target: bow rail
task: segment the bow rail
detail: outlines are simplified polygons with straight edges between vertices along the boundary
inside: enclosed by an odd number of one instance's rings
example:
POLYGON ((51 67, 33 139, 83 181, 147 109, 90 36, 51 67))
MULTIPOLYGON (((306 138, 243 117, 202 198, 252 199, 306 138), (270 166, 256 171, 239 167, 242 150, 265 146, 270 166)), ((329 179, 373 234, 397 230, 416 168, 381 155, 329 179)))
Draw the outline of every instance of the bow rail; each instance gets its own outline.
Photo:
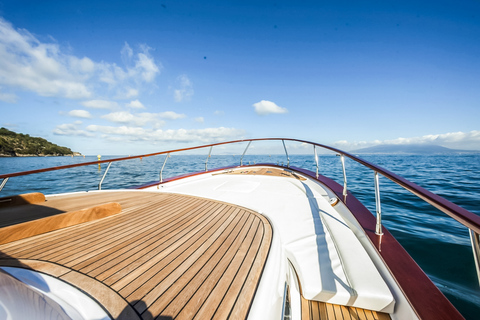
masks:
MULTIPOLYGON (((346 157, 374 171, 374 178, 376 201, 376 212, 377 220, 376 233, 381 236, 382 230, 380 200, 380 195, 378 179, 379 174, 397 184, 454 219, 469 229, 472 247, 477 268, 477 273, 480 280, 480 217, 469 211, 443 198, 392 172, 342 150, 325 145, 304 140, 285 138, 260 138, 256 139, 248 139, 236 140, 185 148, 140 155, 68 165, 26 171, 6 174, 0 174, 0 179, 3 179, 0 185, 0 192, 10 178, 52 171, 105 163, 109 163, 109 168, 112 162, 116 162, 161 155, 166 154, 167 156, 160 172, 160 183, 163 182, 162 174, 169 154, 205 148, 210 148, 208 157, 205 163, 205 171, 207 171, 207 164, 211 154, 213 147, 222 145, 248 142, 240 160, 240 166, 243 166, 243 158, 252 142, 259 141, 282 141, 287 158, 287 167, 289 167, 290 161, 286 146, 285 141, 297 142, 312 145, 314 149, 314 154, 318 179, 318 166, 317 147, 329 150, 340 155, 342 165, 344 184, 343 195, 345 201, 347 193, 347 183, 344 158, 346 157)), ((100 190, 101 186, 107 172, 106 171, 99 185, 100 190)))

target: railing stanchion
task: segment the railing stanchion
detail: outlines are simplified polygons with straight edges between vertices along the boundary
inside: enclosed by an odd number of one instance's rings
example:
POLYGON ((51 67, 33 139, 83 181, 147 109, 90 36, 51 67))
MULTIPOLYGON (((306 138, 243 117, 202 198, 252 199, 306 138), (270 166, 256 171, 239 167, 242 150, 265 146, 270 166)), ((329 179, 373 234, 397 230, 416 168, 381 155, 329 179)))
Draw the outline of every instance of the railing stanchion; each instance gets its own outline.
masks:
POLYGON ((375 233, 378 235, 383 235, 381 217, 381 208, 380 195, 379 178, 378 174, 375 170, 374 174, 375 190, 376 214, 376 229, 375 233))
POLYGON ((316 146, 314 145, 313 144, 314 151, 314 155, 316 166, 316 176, 317 180, 319 176, 319 168, 318 155, 316 150, 316 146))
POLYGON ((113 162, 109 162, 104 174, 98 186, 98 190, 101 190, 101 186, 112 163, 113 162))
POLYGON ((479 285, 480 283, 480 239, 479 234, 478 234, 474 231, 470 229, 469 230, 469 231, 471 242, 475 263, 479 285))
POLYGON ((347 179, 346 175, 345 162, 344 156, 342 153, 340 156, 341 160, 343 173, 344 185, 343 191, 344 201, 346 201, 347 193, 347 179))
POLYGON ((170 152, 169 154, 168 152, 165 158, 164 162, 160 171, 160 183, 164 182, 163 181, 163 171, 166 164, 167 160, 170 156, 170 152))
POLYGON ((0 193, 4 187, 9 179, 8 177, 7 177, 3 179, 1 184, 0 185, 0 193))
POLYGON ((243 158, 249 147, 252 141, 249 141, 249 142, 242 155, 240 161, 240 166, 244 165, 243 164, 243 158))
POLYGON ((211 146, 209 152, 209 153, 206 160, 205 165, 205 171, 208 171, 207 166, 209 158, 210 158, 213 146, 211 146))
POLYGON ((282 140, 282 141, 284 148, 287 158, 287 167, 289 167, 290 162, 289 157, 285 143, 283 139, 282 140))

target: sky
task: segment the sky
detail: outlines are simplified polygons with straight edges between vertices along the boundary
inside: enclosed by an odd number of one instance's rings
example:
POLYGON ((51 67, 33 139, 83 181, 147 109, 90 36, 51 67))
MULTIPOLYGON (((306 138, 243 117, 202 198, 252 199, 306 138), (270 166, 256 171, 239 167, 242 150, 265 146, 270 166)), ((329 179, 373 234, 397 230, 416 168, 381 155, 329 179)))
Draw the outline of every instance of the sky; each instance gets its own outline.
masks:
POLYGON ((347 151, 384 143, 394 144, 427 143, 457 149, 480 150, 480 0, 446 1, 176 1, 166 0, 144 1, 44 1, 0 0, 0 125, 14 131, 41 137, 84 154, 142 154, 222 141, 250 138, 284 137, 302 139, 334 146, 347 151))

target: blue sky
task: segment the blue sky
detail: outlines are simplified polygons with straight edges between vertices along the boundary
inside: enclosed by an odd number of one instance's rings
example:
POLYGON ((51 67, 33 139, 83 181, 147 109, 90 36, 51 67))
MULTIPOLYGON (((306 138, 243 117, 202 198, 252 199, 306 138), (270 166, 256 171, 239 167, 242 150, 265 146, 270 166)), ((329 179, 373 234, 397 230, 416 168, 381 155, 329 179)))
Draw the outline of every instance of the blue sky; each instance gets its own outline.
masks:
POLYGON ((314 141, 350 150, 382 143, 432 143, 452 148, 480 150, 480 1, 461 1, 207 1, 6 1, 0 0, 0 125, 15 131, 42 137, 85 154, 127 154, 144 153, 233 139, 268 137, 288 137, 314 141))

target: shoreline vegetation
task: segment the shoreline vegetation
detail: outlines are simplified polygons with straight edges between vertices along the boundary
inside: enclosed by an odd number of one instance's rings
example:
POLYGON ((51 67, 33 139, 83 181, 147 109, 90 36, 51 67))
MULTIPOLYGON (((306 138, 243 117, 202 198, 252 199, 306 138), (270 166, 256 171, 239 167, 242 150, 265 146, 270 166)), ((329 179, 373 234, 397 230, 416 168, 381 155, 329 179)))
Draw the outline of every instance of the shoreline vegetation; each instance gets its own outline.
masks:
POLYGON ((32 137, 27 134, 17 133, 2 127, 0 130, 0 157, 27 157, 50 156, 81 156, 81 153, 72 151, 70 148, 59 146, 39 137, 32 137))

